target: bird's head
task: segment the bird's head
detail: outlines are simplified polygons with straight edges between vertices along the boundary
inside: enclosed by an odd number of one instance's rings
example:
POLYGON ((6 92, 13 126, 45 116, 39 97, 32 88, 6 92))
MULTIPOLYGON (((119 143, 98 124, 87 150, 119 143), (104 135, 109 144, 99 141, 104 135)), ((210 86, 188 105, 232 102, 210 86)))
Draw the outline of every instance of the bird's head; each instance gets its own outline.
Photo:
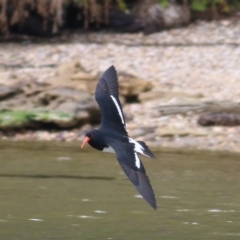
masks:
POLYGON ((95 134, 95 130, 91 130, 91 131, 86 132, 86 134, 83 142, 81 146, 82 149, 84 147, 86 143, 92 143, 90 142, 94 141, 95 134))
POLYGON ((98 150, 102 150, 101 151, 106 147, 108 146, 104 143, 104 140, 102 134, 97 130, 93 130, 86 132, 86 134, 83 142, 81 146, 82 149, 85 145, 87 143, 94 148, 98 150))

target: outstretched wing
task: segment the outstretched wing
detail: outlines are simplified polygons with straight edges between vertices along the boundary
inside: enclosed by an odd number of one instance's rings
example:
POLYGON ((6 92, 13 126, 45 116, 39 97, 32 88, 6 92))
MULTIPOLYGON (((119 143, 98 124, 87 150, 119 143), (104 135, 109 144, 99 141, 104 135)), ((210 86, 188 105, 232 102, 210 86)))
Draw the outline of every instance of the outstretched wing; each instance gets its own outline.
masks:
POLYGON ((112 66, 106 70, 103 74, 98 83, 96 87, 95 96, 95 98, 98 103, 101 110, 102 119, 101 120, 101 124, 100 128, 107 128, 110 130, 114 130, 119 132, 123 134, 127 134, 124 115, 122 109, 119 99, 118 83, 117 74, 114 66, 112 66))
POLYGON ((117 157, 118 162, 129 179, 134 185, 146 201, 155 209, 157 209, 156 198, 155 200, 155 195, 144 167, 140 159, 137 154, 134 150, 134 145, 132 144, 112 143, 108 144, 115 150, 117 157))

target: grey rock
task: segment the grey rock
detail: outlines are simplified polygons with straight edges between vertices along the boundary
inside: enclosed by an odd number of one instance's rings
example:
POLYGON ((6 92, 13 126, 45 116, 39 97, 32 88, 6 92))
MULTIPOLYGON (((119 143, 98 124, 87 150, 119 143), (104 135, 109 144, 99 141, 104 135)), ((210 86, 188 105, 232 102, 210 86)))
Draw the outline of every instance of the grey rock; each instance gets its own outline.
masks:
POLYGON ((0 100, 2 100, 13 96, 21 92, 21 88, 20 90, 19 88, 14 86, 9 86, 3 85, 1 86, 0 87, 0 100))

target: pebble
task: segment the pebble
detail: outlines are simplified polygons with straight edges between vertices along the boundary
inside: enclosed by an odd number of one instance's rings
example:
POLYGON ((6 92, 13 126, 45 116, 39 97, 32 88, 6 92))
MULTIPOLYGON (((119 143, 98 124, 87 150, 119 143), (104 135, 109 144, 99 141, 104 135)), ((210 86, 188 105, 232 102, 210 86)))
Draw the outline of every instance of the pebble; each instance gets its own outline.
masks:
MULTIPOLYGON (((36 80, 40 82, 46 82, 56 74, 56 68, 60 64, 77 58, 84 68, 89 72, 94 74, 102 72, 111 65, 115 65, 118 71, 124 71, 150 81, 154 86, 154 91, 185 92, 188 96, 201 95, 205 100, 214 101, 238 100, 240 96, 240 20, 224 20, 208 22, 200 21, 183 28, 168 30, 146 36, 141 33, 131 34, 110 34, 106 33, 74 34, 68 36, 69 42, 34 44, 29 40, 29 44, 9 43, 0 44, 0 84, 20 80, 36 80)), ((159 147, 165 146, 170 147, 182 147, 215 150, 224 150, 240 152, 240 144, 239 137, 240 127, 211 127, 205 128, 197 125, 197 115, 191 114, 162 116, 154 107, 160 103, 164 103, 164 98, 157 101, 145 101, 141 104, 128 104, 124 106, 124 111, 133 117, 128 122, 129 135, 135 136, 137 140, 146 140, 148 145, 159 147), (165 136, 159 136, 159 132, 165 129, 179 129, 183 131, 189 130, 182 137, 170 132, 165 136), (154 128, 149 132, 144 130, 149 127, 154 128)), ((85 131, 92 128, 89 124, 78 130, 56 132, 40 131, 24 131, 20 133, 1 134, 3 139, 26 140, 70 141, 82 139, 85 131)), ((171 101, 177 100, 174 97, 171 101)))

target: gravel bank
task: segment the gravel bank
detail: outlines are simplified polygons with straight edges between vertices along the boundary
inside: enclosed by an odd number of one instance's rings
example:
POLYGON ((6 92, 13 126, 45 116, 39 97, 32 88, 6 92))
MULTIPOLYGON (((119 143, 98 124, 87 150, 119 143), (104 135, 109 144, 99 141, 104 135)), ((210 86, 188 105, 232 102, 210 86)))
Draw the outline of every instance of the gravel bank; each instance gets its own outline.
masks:
MULTIPOLYGON (((184 92, 190 96, 199 96, 206 101, 240 101, 240 21, 234 20, 225 20, 220 22, 200 22, 183 29, 170 30, 148 36, 140 34, 120 34, 96 33, 85 35, 73 34, 61 38, 69 38, 68 42, 35 44, 27 42, 17 44, 13 43, 5 43, 0 45, 0 82, 16 80, 29 80, 33 79, 43 82, 54 76, 58 65, 69 60, 78 59, 87 71, 94 73, 102 72, 110 65, 114 64, 118 71, 128 72, 150 81, 154 84, 154 91, 184 92)), ((146 140, 150 146, 186 147, 202 149, 240 151, 240 127, 202 127, 197 124, 197 115, 193 114, 162 116, 156 108, 159 105, 168 103, 177 99, 173 97, 169 99, 157 99, 149 101, 145 101, 141 104, 129 104, 124 107, 124 111, 134 116, 128 124, 130 135, 140 140, 146 140)), ((60 133, 43 132, 39 132, 22 134, 20 133, 9 136, 4 135, 4 138, 24 139, 73 140, 82 138, 81 131, 76 131, 60 133)))

